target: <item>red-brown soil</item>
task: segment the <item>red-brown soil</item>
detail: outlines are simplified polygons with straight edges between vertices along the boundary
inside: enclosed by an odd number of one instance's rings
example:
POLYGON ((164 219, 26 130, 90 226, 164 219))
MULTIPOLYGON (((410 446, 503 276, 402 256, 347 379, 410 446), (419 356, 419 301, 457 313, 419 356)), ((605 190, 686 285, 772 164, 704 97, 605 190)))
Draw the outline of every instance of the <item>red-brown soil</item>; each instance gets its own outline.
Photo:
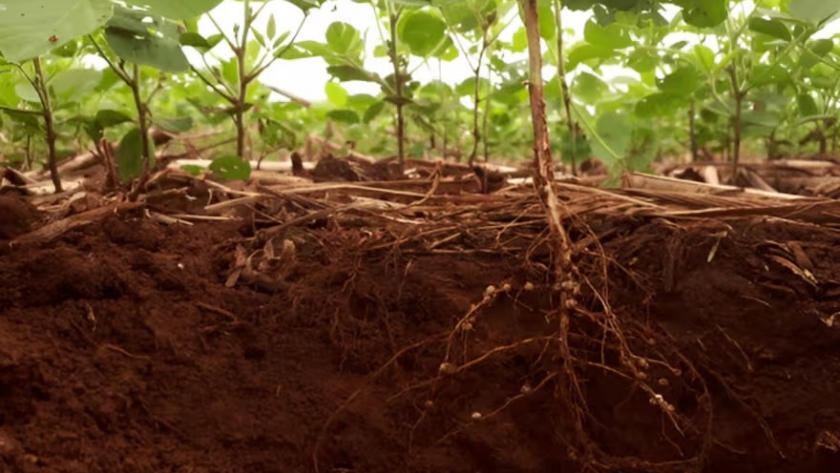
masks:
MULTIPOLYGON (((99 473, 227 473, 312 472, 335 473, 447 472, 462 473, 582 471, 585 462, 595 471, 616 464, 614 471, 837 472, 840 455, 831 452, 831 436, 840 434, 840 331, 823 320, 840 311, 840 249, 837 232, 779 221, 701 222, 682 225, 626 218, 600 224, 616 230, 601 242, 611 262, 606 274, 598 271, 599 252, 583 253, 579 261, 595 287, 602 288, 630 348, 654 361, 645 370, 650 381, 673 407, 683 434, 632 380, 615 374, 616 349, 592 342, 604 335, 582 315, 571 319, 577 381, 587 410, 570 411, 570 391, 554 344, 521 342, 553 334, 557 325, 544 317, 551 305, 538 268, 540 255, 468 253, 452 254, 373 248, 360 244, 365 232, 331 227, 289 229, 284 236, 296 242, 296 258, 273 291, 242 285, 225 287, 237 245, 250 246, 250 230, 233 224, 162 225, 136 215, 125 215, 71 230, 55 242, 6 246, 0 265, 0 472, 99 473), (472 333, 454 344, 458 359, 476 357, 495 348, 518 344, 452 376, 438 376, 448 334, 488 287, 508 283, 512 289, 478 312, 472 333), (810 264, 817 288, 772 258, 774 245, 798 241, 798 266, 810 264), (527 386, 533 389, 495 415, 488 415, 527 386)), ((596 313, 598 304, 585 289, 581 303, 596 313)), ((11 238, 24 231, 11 225, 2 237, 11 238)))

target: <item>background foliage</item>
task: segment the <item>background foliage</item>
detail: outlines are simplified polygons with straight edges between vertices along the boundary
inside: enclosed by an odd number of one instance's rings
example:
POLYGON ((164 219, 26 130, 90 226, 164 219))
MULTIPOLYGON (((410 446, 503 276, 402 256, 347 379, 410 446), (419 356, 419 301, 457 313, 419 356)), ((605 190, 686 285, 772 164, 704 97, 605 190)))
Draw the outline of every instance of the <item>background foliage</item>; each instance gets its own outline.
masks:
MULTIPOLYGON (((239 159, 276 158, 300 146, 312 132, 370 155, 455 156, 465 160, 512 160, 532 157, 526 62, 512 59, 527 49, 519 5, 511 0, 334 0, 369 4, 378 21, 376 31, 359 31, 345 21, 330 24, 320 41, 297 41, 301 25, 270 16, 264 29, 253 25, 264 13, 265 2, 241 1, 244 13, 233 33, 201 34, 198 22, 223 0, 129 0, 122 4, 108 0, 5 0, 0 11, 0 107, 1 151, 7 161, 29 168, 87 149, 104 137, 120 142, 117 158, 123 178, 137 177, 153 158, 153 143, 145 139, 149 126, 177 132, 214 127, 238 138, 217 153, 215 169, 240 178, 251 169, 239 159), (271 88, 260 82, 259 75, 276 62, 294 74, 296 59, 322 57, 333 80, 325 84, 326 102, 311 104, 301 100, 267 101, 271 88), (454 85, 445 76, 422 84, 412 77, 418 65, 434 65, 466 57, 475 76, 454 85), (389 59, 394 71, 386 76, 369 71, 365 44, 375 40, 374 56, 389 59), (354 80, 375 84, 378 94, 350 94, 345 86, 354 80), (108 69, 91 67, 91 56, 107 59, 108 69), (234 55, 219 56, 219 44, 226 44, 234 55), (501 40, 503 30, 514 29, 511 41, 501 40)), ((840 11, 840 0, 766 0, 753 2, 722 0, 538 0, 546 70, 546 98, 554 148, 568 164, 594 155, 612 170, 646 169, 661 156, 714 156, 737 161, 741 150, 773 158, 808 152, 833 153, 836 149, 840 58, 836 37, 819 32, 840 11), (591 11, 580 41, 569 43, 562 15, 569 11, 591 11), (604 69, 621 66, 628 74, 606 80, 604 69), (677 8, 675 17, 666 15, 665 7, 677 8)), ((306 14, 334 3, 322 0, 286 0, 306 14)))

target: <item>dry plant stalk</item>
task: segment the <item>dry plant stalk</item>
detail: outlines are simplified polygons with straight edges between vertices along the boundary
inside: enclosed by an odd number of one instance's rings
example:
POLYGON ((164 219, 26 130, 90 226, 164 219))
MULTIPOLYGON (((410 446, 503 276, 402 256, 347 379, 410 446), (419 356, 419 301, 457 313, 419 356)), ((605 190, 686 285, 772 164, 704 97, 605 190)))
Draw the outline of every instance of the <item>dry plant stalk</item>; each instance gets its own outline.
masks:
MULTIPOLYGON (((568 235, 563 226, 560 214, 560 203, 553 186, 554 176, 545 108, 539 17, 536 0, 520 0, 526 33, 529 61, 529 94, 534 136, 535 169, 534 184, 546 211, 551 236, 554 241, 553 264, 556 288, 559 294, 559 328, 558 337, 560 353, 563 359, 563 368, 566 384, 566 395, 575 396, 582 406, 584 401, 572 364, 573 358, 568 342, 569 324, 569 312, 578 304, 575 297, 579 292, 580 285, 576 282, 577 270, 572 261, 572 251, 568 235)), ((580 408, 571 407, 572 412, 575 417, 575 428, 582 439, 586 438, 582 423, 580 408)))
MULTIPOLYGON (((566 320, 568 311, 576 305, 574 297, 578 286, 575 281, 576 270, 572 261, 572 251, 569 238, 563 226, 560 214, 560 203, 553 186, 554 174, 546 116, 543 86, 539 23, 536 0, 522 0, 529 55, 529 90, 534 136, 535 168, 534 184, 547 211, 548 222, 559 253, 555 255, 555 270, 561 298, 560 312, 566 320)), ((561 336, 565 336, 565 331, 561 331, 561 336)))

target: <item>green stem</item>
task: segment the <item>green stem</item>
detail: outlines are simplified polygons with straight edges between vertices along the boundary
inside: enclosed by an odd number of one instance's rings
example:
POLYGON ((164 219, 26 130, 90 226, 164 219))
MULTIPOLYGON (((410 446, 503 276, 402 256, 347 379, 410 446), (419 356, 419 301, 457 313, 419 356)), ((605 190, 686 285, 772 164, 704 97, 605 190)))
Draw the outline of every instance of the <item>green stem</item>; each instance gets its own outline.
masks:
POLYGON ((405 138, 405 128, 404 105, 402 101, 403 95, 403 85, 404 75, 397 47, 397 26, 401 12, 401 8, 394 12, 389 2, 386 2, 390 27, 390 55, 394 70, 395 94, 397 98, 396 110, 397 114, 396 120, 397 144, 397 157, 400 170, 404 170, 405 152, 404 154, 405 138))
POLYGON ((56 146, 57 136, 54 124, 54 117, 52 112, 48 88, 45 79, 40 58, 36 56, 33 60, 35 75, 33 84, 39 96, 42 107, 42 114, 45 124, 46 137, 48 150, 48 166, 50 173, 51 179, 54 185, 55 193, 59 193, 63 190, 57 166, 57 157, 56 146))
POLYGON ((147 119, 147 106, 143 101, 141 93, 140 68, 137 64, 133 64, 132 77, 129 85, 132 91, 135 105, 138 115, 138 123, 141 139, 141 145, 143 164, 143 175, 145 176, 149 171, 152 157, 148 129, 149 127, 147 119))
POLYGON ((571 109, 571 95, 566 76, 563 51, 564 47, 563 38, 562 17, 561 13, 562 5, 562 0, 555 0, 555 16, 557 43, 557 77, 561 89, 562 97, 571 146, 571 154, 570 158, 572 174, 577 176, 577 135, 571 109))
POLYGON ((248 40, 248 36, 252 23, 253 18, 250 9, 250 0, 244 0, 244 21, 241 40, 237 39, 238 43, 234 51, 237 61, 237 75, 238 81, 237 100, 234 106, 234 120, 237 132, 237 155, 242 159, 247 159, 245 151, 246 133, 244 116, 245 112, 245 105, 249 83, 249 79, 246 69, 246 63, 248 40))
POLYGON ((473 124, 473 144, 469 159, 469 165, 472 166, 476 160, 480 142, 482 138, 479 127, 479 121, 480 111, 479 104, 481 103, 480 88, 481 69, 484 56, 488 46, 486 39, 486 30, 484 30, 484 36, 478 56, 476 65, 473 70, 474 74, 474 89, 473 124))

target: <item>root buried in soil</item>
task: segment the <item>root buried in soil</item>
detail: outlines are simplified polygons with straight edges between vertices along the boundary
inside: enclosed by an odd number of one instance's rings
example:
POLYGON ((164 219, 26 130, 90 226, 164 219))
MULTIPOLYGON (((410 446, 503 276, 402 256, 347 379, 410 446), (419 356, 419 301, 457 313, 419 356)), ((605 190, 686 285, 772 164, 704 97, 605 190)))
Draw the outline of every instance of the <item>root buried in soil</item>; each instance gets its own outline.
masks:
POLYGON ((65 231, 54 241, 7 246, 0 269, 0 471, 77 472, 426 472, 670 471, 787 472, 836 472, 840 431, 840 335, 832 318, 840 298, 840 252, 836 231, 783 220, 729 219, 682 222, 636 217, 582 217, 567 224, 583 284, 567 330, 559 323, 544 222, 521 215, 502 221, 487 221, 487 211, 469 226, 417 225, 408 230, 380 216, 352 215, 264 228, 233 222, 166 226, 129 211, 65 231), (564 358, 559 336, 565 329, 569 354, 564 358))

